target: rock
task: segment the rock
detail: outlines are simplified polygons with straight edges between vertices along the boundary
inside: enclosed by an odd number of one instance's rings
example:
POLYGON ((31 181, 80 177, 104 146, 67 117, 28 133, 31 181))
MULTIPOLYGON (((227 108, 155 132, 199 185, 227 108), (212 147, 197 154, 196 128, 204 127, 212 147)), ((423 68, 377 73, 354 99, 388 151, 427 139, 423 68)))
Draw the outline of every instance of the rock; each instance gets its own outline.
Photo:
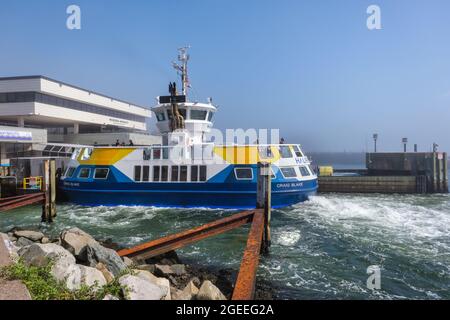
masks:
POLYGON ((99 263, 96 265, 96 269, 100 271, 106 279, 107 283, 111 283, 114 279, 114 275, 109 271, 103 263, 99 263))
POLYGON ((125 263, 117 253, 117 252, 111 249, 105 248, 97 243, 91 243, 86 246, 86 260, 89 264, 89 265, 94 267, 100 262, 104 264, 110 272, 111 271, 114 275, 114 276, 118 276, 123 270, 128 269, 125 263))
POLYGON ((181 264, 173 264, 175 265, 171 265, 172 273, 179 276, 179 275, 183 275, 186 274, 186 270, 185 265, 181 264))
POLYGON ((120 300, 119 298, 110 294, 108 294, 101 300, 120 300))
POLYGON ((125 299, 130 300, 160 300, 165 297, 165 293, 163 289, 159 286, 149 281, 137 276, 129 275, 125 275, 119 278, 119 283, 121 286, 125 299))
POLYGON ((82 256, 87 246, 91 244, 98 244, 95 239, 85 232, 78 228, 70 228, 72 229, 64 230, 60 235, 61 245, 74 255, 77 258, 82 260, 83 258, 82 256))
POLYGON ((14 236, 18 238, 23 237, 35 242, 40 241, 44 236, 44 234, 40 232, 34 231, 25 230, 21 231, 16 231, 14 232, 14 236))
POLYGON ((133 260, 125 256, 124 258, 123 256, 123 260, 127 267, 131 267, 135 265, 133 264, 135 264, 133 260))
POLYGON ((135 270, 137 269, 133 270, 136 274, 135 275, 141 278, 159 286, 163 289, 165 293, 164 300, 171 300, 171 298, 170 283, 168 279, 164 278, 159 278, 155 276, 151 273, 147 271, 143 270, 135 270))
POLYGON ((51 260, 56 264, 64 265, 68 266, 69 265, 75 264, 75 259, 73 255, 62 247, 52 243, 46 244, 42 244, 34 243, 28 247, 23 250, 19 250, 19 254, 23 260, 25 264, 37 266, 42 267, 47 265, 51 260))
POLYGON ((7 234, 1 233, 0 234, 0 241, 3 241, 4 245, 8 251, 10 259, 15 262, 16 262, 19 260, 19 256, 18 254, 19 248, 11 241, 9 236, 7 234))
POLYGON ((148 271, 152 273, 155 273, 155 265, 153 264, 140 264, 142 265, 138 265, 134 268, 136 269, 148 271))
POLYGON ((199 278, 197 277, 193 277, 191 280, 191 281, 196 287, 200 287, 201 286, 201 282, 199 278))
POLYGON ((192 280, 186 285, 186 287, 182 290, 176 290, 176 293, 172 295, 172 299, 175 300, 192 300, 196 299, 199 290, 195 285, 192 280))
POLYGON ((213 283, 208 280, 207 280, 203 282, 202 286, 201 286, 197 295, 197 300, 227 300, 225 296, 222 293, 213 283))
POLYGON ((181 262, 176 252, 174 251, 169 251, 169 252, 150 258, 146 260, 146 263, 151 264, 170 265, 177 264, 181 264, 181 262))
POLYGON ((19 239, 13 236, 8 236, 9 240, 13 242, 17 241, 19 239))
POLYGON ((46 237, 44 237, 41 239, 41 243, 44 244, 50 243, 50 239, 46 237))
POLYGON ((74 264, 62 269, 60 264, 56 264, 52 269, 52 274, 56 279, 60 281, 64 281, 66 286, 70 290, 75 290, 80 289, 82 285, 93 287, 94 291, 98 290, 103 286, 107 284, 107 282, 101 271, 94 268, 81 265, 74 264))
POLYGON ((16 242, 16 245, 22 247, 26 246, 30 246, 30 245, 34 244, 34 242, 24 237, 20 237, 16 242))
POLYGON ((163 276, 167 277, 175 272, 172 271, 172 270, 171 266, 167 265, 163 265, 157 264, 155 266, 155 275, 159 276, 163 276))

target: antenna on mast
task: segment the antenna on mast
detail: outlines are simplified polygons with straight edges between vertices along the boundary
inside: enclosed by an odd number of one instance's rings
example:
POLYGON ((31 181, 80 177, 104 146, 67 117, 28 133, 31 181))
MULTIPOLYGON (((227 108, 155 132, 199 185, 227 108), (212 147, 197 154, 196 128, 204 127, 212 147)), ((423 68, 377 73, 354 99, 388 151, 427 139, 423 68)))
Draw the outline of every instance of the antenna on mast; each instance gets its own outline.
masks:
POLYGON ((182 94, 186 96, 187 96, 187 88, 191 88, 190 87, 188 76, 188 73, 187 64, 190 58, 190 56, 187 52, 190 47, 191 46, 187 46, 179 48, 178 49, 179 52, 178 57, 178 61, 182 64, 179 64, 173 61, 172 64, 173 66, 181 77, 182 85, 182 94))

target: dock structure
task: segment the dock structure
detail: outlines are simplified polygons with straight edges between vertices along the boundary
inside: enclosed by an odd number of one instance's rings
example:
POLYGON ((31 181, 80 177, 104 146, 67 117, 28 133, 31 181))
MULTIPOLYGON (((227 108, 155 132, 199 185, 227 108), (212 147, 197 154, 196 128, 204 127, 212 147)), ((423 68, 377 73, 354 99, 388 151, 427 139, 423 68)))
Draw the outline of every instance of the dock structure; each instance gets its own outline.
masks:
POLYGON ((335 170, 335 173, 351 173, 355 175, 347 176, 338 175, 330 176, 323 176, 319 177, 319 192, 366 193, 407 193, 411 194, 420 193, 448 193, 448 161, 446 152, 425 152, 421 153, 417 152, 411 153, 403 152, 405 153, 366 153, 366 170, 335 170))
POLYGON ((141 244, 132 248, 119 250, 118 254, 123 257, 146 259, 181 248, 196 242, 228 231, 243 226, 244 224, 251 223, 249 234, 232 296, 232 300, 253 300, 256 282, 256 277, 259 261, 260 253, 268 253, 270 245, 270 223, 271 209, 270 205, 271 191, 271 183, 270 164, 266 163, 258 163, 257 209, 245 211, 194 228, 141 244))

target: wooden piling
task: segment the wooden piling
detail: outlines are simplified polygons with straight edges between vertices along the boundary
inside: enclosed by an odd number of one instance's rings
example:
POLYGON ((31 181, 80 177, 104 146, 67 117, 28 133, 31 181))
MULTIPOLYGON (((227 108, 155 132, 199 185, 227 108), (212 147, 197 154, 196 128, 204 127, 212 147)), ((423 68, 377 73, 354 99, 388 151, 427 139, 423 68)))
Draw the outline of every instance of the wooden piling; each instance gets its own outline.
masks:
POLYGON ((270 163, 262 162, 258 162, 257 179, 257 205, 256 205, 258 209, 264 209, 264 231, 262 245, 262 252, 267 254, 269 250, 271 243, 270 223, 271 217, 271 167, 270 163))
POLYGON ((43 167, 43 192, 45 196, 42 208, 42 222, 51 223, 56 215, 56 164, 55 160, 44 160, 43 167))

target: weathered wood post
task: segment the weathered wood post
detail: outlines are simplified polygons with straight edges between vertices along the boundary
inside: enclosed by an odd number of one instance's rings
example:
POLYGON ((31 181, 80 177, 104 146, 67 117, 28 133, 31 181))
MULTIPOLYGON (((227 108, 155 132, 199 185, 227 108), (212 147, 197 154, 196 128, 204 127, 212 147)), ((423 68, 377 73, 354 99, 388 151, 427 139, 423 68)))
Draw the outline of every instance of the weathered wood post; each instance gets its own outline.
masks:
POLYGON ((56 215, 56 160, 44 160, 43 167, 43 190, 45 197, 44 202, 42 208, 42 222, 51 223, 56 215))
POLYGON ((44 192, 44 201, 42 207, 42 216, 41 221, 44 222, 50 222, 51 218, 50 213, 50 160, 44 160, 43 165, 43 177, 42 192, 44 192))
POLYGON ((271 216, 271 167, 270 163, 264 162, 258 162, 257 179, 257 209, 264 209, 264 231, 261 251, 264 253, 268 253, 271 242, 270 224, 271 216))

